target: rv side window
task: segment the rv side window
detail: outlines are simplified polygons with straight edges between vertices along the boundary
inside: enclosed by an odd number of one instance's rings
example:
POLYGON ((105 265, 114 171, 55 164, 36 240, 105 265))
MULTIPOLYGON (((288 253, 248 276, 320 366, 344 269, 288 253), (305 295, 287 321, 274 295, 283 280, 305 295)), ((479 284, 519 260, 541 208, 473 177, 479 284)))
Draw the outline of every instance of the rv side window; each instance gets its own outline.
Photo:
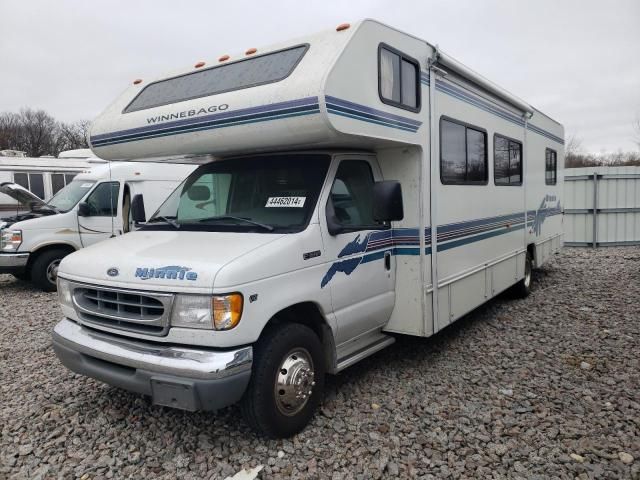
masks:
POLYGON ((512 185, 522 185, 522 143, 496 134, 494 137, 494 183, 499 186, 512 185))
POLYGON ((29 186, 28 175, 27 173, 14 173, 14 183, 18 184, 19 185, 28 190, 29 190, 29 186))
POLYGON ((45 199, 45 190, 44 183, 43 174, 39 173, 30 173, 29 176, 30 191, 41 199, 45 199))
POLYGON ((347 160, 340 163, 331 191, 330 196, 338 222, 350 230, 381 228, 373 221, 373 192, 374 180, 370 165, 365 161, 351 161, 347 160))
POLYGON ((108 217, 117 215, 117 211, 119 188, 119 182, 105 182, 98 185, 87 198, 86 202, 89 206, 91 216, 106 216, 108 217))
POLYGON ((419 81, 419 65, 417 61, 388 46, 381 44, 379 48, 379 94, 382 102, 394 106, 416 112, 420 110, 419 81))
POLYGON ((456 184, 483 185, 487 183, 488 179, 486 132, 465 124, 449 120, 441 119, 440 126, 440 160, 441 180, 443 184, 456 184))
POLYGON ((65 179, 64 174, 60 174, 54 173, 55 174, 51 174, 52 190, 52 192, 54 195, 63 188, 64 188, 65 184, 65 179))
POLYGON ((545 158, 545 183, 548 185, 555 185, 557 182, 557 152, 553 150, 547 148, 545 158))

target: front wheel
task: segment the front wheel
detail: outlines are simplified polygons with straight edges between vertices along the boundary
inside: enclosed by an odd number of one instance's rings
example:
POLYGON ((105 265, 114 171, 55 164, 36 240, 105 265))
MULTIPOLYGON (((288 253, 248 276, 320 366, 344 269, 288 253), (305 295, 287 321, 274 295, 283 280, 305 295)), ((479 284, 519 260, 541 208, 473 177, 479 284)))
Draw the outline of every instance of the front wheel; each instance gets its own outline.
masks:
POLYGON ((288 437, 302 430, 310 421, 320 402, 323 394, 325 369, 322 345, 317 335, 308 327, 298 324, 283 324, 269 329, 257 344, 255 351, 251 381, 241 403, 242 412, 248 424, 254 429, 271 438, 279 438, 288 437))
POLYGON ((38 287, 44 291, 49 292, 56 291, 57 273, 60 262, 70 251, 56 248, 40 253, 31 266, 31 279, 38 287))

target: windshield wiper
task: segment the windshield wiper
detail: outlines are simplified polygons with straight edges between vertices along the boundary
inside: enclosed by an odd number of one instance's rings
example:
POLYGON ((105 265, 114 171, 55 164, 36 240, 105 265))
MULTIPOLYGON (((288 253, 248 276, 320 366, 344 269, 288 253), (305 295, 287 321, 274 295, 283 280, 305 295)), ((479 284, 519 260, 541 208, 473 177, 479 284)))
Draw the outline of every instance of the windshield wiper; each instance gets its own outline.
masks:
POLYGON ((149 220, 147 223, 151 223, 155 222, 159 220, 174 227, 177 230, 181 229, 180 228, 180 224, 171 218, 164 216, 156 216, 149 220))
POLYGON ((268 231, 273 231, 274 227, 270 225, 257 222, 246 218, 229 215, 223 215, 219 216, 216 216, 199 219, 198 222, 203 222, 221 220, 234 220, 243 222, 251 224, 259 227, 264 229, 268 231))

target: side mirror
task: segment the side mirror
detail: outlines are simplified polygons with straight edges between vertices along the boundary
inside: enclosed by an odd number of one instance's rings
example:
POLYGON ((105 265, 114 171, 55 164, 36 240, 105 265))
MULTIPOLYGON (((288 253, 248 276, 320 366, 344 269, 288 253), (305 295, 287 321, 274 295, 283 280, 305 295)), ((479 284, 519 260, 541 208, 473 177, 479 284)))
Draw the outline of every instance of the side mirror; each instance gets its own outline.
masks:
POLYGON ((78 216, 83 217, 87 217, 91 216, 90 208, 88 203, 84 202, 80 202, 78 205, 78 211, 77 209, 78 216))
POLYGON ((327 228, 330 235, 334 236, 339 234, 343 232, 344 230, 343 226, 339 222, 335 213, 335 210, 333 204, 333 202, 330 197, 327 203, 325 212, 327 223, 327 228))
POLYGON ((373 192, 374 196, 373 203, 373 220, 379 222, 385 222, 402 220, 404 216, 403 209, 403 204, 401 186, 399 182, 395 181, 382 181, 375 182, 373 192))
POLYGON ((203 185, 192 185, 189 189, 187 193, 189 199, 193 201, 204 201, 209 200, 211 194, 210 190, 207 186, 203 185))
POLYGON ((137 224, 146 222, 146 215, 145 211, 143 195, 141 194, 136 194, 133 198, 131 204, 131 214, 134 222, 137 224))

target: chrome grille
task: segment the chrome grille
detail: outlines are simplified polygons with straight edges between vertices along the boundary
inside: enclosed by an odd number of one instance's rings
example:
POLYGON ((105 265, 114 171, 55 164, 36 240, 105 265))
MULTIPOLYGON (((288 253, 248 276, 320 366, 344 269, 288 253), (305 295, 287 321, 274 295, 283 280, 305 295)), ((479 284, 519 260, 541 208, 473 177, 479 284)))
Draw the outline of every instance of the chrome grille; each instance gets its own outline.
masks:
POLYGON ((166 335, 169 328, 169 318, 173 295, 81 285, 73 285, 73 292, 74 305, 81 320, 92 325, 154 335, 166 335))

